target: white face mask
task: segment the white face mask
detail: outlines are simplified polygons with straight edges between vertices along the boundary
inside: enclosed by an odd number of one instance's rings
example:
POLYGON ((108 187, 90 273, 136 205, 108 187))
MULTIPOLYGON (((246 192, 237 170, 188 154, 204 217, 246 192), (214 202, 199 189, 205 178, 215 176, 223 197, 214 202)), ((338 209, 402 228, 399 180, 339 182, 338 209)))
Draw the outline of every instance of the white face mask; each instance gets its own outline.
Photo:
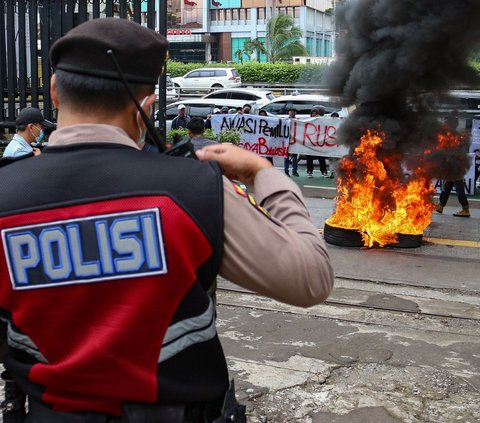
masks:
MULTIPOLYGON (((138 130, 139 130, 139 136, 137 140, 135 141, 138 146, 141 147, 145 142, 146 137, 147 133, 147 129, 145 126, 142 130, 142 122, 144 126, 144 123, 140 114, 140 112, 137 112, 136 118, 138 130)), ((142 108, 148 99, 148 96, 144 98, 140 104, 142 108)), ((151 105, 150 108, 149 113, 146 113, 148 117, 152 115, 153 110, 151 105)))

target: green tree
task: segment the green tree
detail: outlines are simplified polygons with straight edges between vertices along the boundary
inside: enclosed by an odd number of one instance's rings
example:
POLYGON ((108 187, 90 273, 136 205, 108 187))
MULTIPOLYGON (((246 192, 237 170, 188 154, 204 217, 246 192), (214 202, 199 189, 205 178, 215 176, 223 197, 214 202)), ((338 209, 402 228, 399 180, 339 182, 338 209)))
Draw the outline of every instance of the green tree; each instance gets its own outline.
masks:
POLYGON ((245 55, 247 56, 249 61, 252 59, 252 56, 255 51, 262 52, 263 52, 264 48, 264 46, 262 42, 257 39, 252 39, 254 40, 249 40, 245 42, 243 47, 245 55))
POLYGON ((234 57, 238 60, 240 64, 243 64, 243 57, 244 51, 240 49, 237 49, 234 54, 234 57))
POLYGON ((266 36, 268 40, 268 49, 262 43, 264 50, 260 51, 266 54, 268 62, 273 63, 284 60, 290 59, 294 56, 309 55, 307 50, 300 40, 303 34, 301 28, 295 26, 293 18, 287 15, 279 14, 272 17, 268 22, 266 36))

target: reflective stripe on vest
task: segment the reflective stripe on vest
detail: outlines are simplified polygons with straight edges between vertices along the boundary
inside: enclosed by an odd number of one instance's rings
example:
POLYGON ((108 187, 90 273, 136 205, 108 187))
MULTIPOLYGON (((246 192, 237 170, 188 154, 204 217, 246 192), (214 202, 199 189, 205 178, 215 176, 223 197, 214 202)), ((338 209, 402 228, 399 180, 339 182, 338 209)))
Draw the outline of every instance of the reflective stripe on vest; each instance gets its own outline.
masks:
MULTIPOLYGON (((205 312, 198 316, 183 320, 169 327, 165 335, 160 355, 158 361, 160 363, 165 361, 187 348, 197 343, 204 342, 211 339, 216 335, 215 318, 215 310, 213 301, 209 297, 209 304, 205 312)), ((34 357, 39 361, 43 363, 47 363, 46 359, 38 349, 34 342, 26 335, 16 331, 9 322, 8 329, 8 342, 9 346, 23 351, 34 357)))
POLYGON ((10 347, 18 349, 23 351, 34 357, 39 361, 43 363, 47 363, 46 359, 32 340, 26 335, 16 331, 11 326, 10 322, 8 322, 8 344, 10 347))
POLYGON ((215 318, 215 311, 214 304, 210 296, 209 299, 209 305, 206 310, 202 314, 176 323, 168 328, 165 335, 161 351, 158 361, 160 363, 167 360, 187 348, 195 344, 212 339, 216 335, 215 318))

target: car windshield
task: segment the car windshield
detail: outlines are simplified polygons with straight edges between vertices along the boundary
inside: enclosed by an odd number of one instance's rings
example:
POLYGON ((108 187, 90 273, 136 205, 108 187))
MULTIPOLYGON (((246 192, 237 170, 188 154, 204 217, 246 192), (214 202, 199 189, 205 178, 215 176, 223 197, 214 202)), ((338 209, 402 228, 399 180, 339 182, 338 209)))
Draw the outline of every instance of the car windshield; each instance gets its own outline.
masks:
POLYGON ((332 102, 316 102, 315 107, 319 106, 324 108, 326 113, 338 112, 339 111, 343 108, 342 107, 340 104, 332 102))

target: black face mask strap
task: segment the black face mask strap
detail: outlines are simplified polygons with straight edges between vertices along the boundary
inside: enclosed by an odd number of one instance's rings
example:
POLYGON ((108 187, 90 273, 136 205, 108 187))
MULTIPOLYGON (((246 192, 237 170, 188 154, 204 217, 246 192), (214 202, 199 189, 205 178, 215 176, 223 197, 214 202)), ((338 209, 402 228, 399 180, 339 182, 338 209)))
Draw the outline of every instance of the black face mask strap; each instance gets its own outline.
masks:
POLYGON ((110 49, 106 52, 111 58, 120 77, 129 95, 134 103, 144 122, 147 130, 151 138, 155 143, 160 153, 165 153, 165 148, 160 140, 156 131, 149 117, 148 117, 133 93, 121 69, 113 51, 110 49))

